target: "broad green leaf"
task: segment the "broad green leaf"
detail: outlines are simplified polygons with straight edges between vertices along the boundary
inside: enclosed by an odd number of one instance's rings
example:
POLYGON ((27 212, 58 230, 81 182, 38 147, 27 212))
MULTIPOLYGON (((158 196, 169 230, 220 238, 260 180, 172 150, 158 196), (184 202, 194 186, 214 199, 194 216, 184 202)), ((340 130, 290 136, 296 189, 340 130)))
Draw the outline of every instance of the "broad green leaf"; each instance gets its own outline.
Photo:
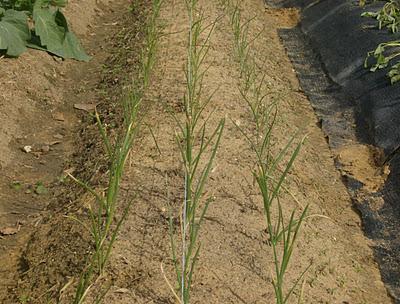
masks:
POLYGON ((64 39, 62 48, 58 50, 52 50, 51 52, 63 58, 69 58, 87 62, 92 58, 86 54, 84 50, 80 44, 78 39, 73 32, 68 31, 65 35, 65 39, 64 39))
POLYGON ((43 51, 48 52, 48 51, 45 47, 41 46, 40 40, 40 36, 39 38, 34 32, 32 33, 31 34, 31 39, 27 42, 26 46, 29 48, 35 49, 43 51))
POLYGON ((86 54, 80 43, 78 39, 73 32, 69 30, 67 21, 65 17, 61 11, 57 11, 56 16, 56 21, 58 25, 64 29, 65 33, 64 39, 63 41, 62 48, 58 50, 53 50, 54 54, 64 58, 70 58, 82 61, 88 61, 92 58, 86 54))
POLYGON ((20 55, 26 50, 26 46, 27 40, 29 40, 31 36, 27 22, 27 15, 23 12, 16 11, 11 9, 5 11, 0 21, 0 50, 6 50, 7 55, 15 57, 20 55))
POLYGON ((40 47, 46 48, 47 51, 63 58, 70 58, 82 61, 89 61, 91 57, 86 54, 74 33, 69 30, 67 20, 60 10, 49 8, 47 0, 36 0, 33 15, 35 23, 35 33, 40 39, 40 47))
POLYGON ((62 44, 64 37, 64 31, 56 24, 55 17, 56 11, 46 6, 47 1, 41 0, 36 0, 33 11, 33 19, 35 23, 35 33, 40 37, 41 45, 46 47, 50 51, 54 49, 58 49, 62 48, 62 44))

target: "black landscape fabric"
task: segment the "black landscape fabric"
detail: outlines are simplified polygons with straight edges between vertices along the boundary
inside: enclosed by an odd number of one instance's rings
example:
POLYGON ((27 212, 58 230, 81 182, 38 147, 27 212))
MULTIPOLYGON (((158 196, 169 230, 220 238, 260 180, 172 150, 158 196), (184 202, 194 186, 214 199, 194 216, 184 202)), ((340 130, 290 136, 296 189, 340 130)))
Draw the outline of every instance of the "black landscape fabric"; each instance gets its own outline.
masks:
MULTIPOLYGON (((298 27, 291 29, 281 29, 280 35, 297 72, 302 88, 308 96, 321 122, 321 127, 329 138, 330 145, 336 147, 346 142, 355 139, 359 142, 376 146, 383 149, 390 162, 390 174, 383 188, 377 193, 361 201, 357 199, 356 206, 362 214, 365 233, 374 241, 375 255, 379 263, 383 279, 391 295, 400 303, 400 142, 400 82, 392 86, 386 75, 387 69, 373 73, 363 67, 367 52, 374 50, 379 43, 400 39, 400 34, 391 34, 385 29, 377 30, 375 20, 360 16, 364 11, 375 11, 382 6, 384 2, 378 2, 360 8, 358 1, 342 0, 266 0, 267 4, 277 7, 298 7, 301 11, 301 21, 298 27), (384 199, 384 206, 377 211, 368 204, 376 195, 384 199)), ((349 190, 355 199, 360 184, 354 180, 347 180, 349 190)))

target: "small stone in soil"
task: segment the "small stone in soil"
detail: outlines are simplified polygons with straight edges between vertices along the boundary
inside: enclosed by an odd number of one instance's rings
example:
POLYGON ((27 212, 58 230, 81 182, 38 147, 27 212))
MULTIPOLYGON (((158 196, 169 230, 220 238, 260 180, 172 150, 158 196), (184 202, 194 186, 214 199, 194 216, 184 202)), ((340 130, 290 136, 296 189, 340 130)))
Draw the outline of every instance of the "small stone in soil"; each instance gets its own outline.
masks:
POLYGON ((6 236, 11 235, 12 235, 16 234, 19 230, 19 226, 17 227, 7 227, 0 229, 0 235, 6 236))
POLYGON ((74 108, 80 110, 86 111, 87 112, 91 112, 95 110, 96 106, 96 104, 88 104, 76 103, 78 104, 74 104, 74 108))
POLYGON ((32 150, 32 146, 28 145, 27 145, 23 147, 22 150, 27 153, 30 153, 32 150))
POLYGON ((119 288, 119 289, 114 292, 117 293, 128 293, 129 291, 129 289, 125 288, 119 288))
POLYGON ((58 121, 65 121, 65 118, 63 114, 59 112, 53 114, 53 118, 58 121))

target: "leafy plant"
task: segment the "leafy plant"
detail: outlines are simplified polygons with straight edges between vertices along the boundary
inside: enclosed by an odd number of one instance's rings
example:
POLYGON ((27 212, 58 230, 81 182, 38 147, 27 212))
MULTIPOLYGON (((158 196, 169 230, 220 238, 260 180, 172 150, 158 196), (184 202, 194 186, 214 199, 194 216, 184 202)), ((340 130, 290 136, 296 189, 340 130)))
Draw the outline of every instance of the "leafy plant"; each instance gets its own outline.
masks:
MULTIPOLYGON (((400 40, 391 41, 379 44, 375 50, 368 52, 367 56, 364 63, 365 68, 368 68, 370 65, 370 71, 374 72, 379 69, 383 69, 388 67, 391 62, 396 58, 400 56, 399 47, 400 49, 400 40), (374 63, 371 65, 369 63, 371 57, 374 58, 374 63)), ((393 65, 391 66, 389 71, 387 75, 390 79, 392 84, 394 84, 400 80, 400 61, 398 61, 393 65)))
MULTIPOLYGON (((394 59, 400 56, 400 40, 396 40, 380 43, 375 50, 368 52, 364 63, 364 67, 369 69, 372 73, 380 69, 384 69, 389 67, 389 71, 386 75, 390 80, 392 85, 400 81, 400 61, 397 61, 393 64, 394 59), (374 60, 372 64, 370 63, 372 57, 374 60)), ((400 21, 400 0, 388 0, 381 9, 375 12, 366 12, 362 14, 362 16, 374 18, 378 20, 378 29, 387 28, 393 33, 397 33, 399 31, 400 21)))
POLYGON ((2 50, 9 56, 16 57, 25 52, 27 47, 33 48, 49 52, 63 58, 70 58, 82 61, 89 61, 91 57, 87 55, 80 44, 79 40, 69 28, 67 20, 61 10, 66 4, 66 0, 0 0, 0 50, 2 50), (29 25, 31 21, 33 25, 31 29, 29 25))
POLYGON ((376 19, 378 22, 378 28, 380 29, 385 28, 389 29, 393 33, 398 32, 400 23, 400 0, 390 0, 389 2, 385 3, 381 9, 375 12, 365 12, 361 15, 364 17, 370 17, 376 19))
POLYGON ((13 10, 5 10, 2 8, 0 8, 0 50, 7 50, 7 55, 12 56, 18 56, 22 53, 26 51, 26 47, 27 41, 31 39, 31 34, 27 22, 28 18, 25 13, 13 10))

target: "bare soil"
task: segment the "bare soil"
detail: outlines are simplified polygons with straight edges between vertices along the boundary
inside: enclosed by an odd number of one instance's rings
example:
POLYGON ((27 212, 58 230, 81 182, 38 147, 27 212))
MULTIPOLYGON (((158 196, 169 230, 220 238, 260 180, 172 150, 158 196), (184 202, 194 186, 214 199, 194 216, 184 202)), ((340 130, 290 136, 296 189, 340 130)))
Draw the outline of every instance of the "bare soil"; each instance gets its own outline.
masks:
POLYGON ((14 303, 30 298, 33 302, 42 303, 44 298, 57 294, 68 278, 79 274, 83 267, 86 253, 91 245, 85 230, 65 216, 83 214, 81 207, 85 199, 85 193, 66 178, 66 172, 72 173, 83 180, 96 184, 100 182, 107 166, 102 155, 103 148, 91 113, 79 109, 95 105, 104 118, 111 117, 116 128, 120 120, 115 118, 115 104, 119 99, 123 87, 136 67, 143 35, 140 30, 146 17, 148 1, 143 1, 136 7, 137 11, 129 11, 130 2, 87 1, 83 4, 71 0, 66 11, 66 16, 88 52, 94 58, 88 63, 64 61, 33 49, 16 59, 2 58, 0 64, 2 89, 0 95, 2 125, 0 129, 1 152, 0 157, 0 269, 2 276, 0 283, 0 303, 14 303), (44 185, 45 191, 37 191, 37 183, 44 185), (24 150, 26 146, 32 147, 29 153, 24 150), (121 77, 122 69, 128 76, 121 77), (63 266, 62 261, 70 261, 63 266))
MULTIPOLYGON (((63 62, 43 52, 31 50, 17 59, 0 58, 1 87, 0 96, 0 118, 1 122, 0 133, 0 227, 2 235, 0 241, 0 267, 2 274, 2 280, 0 286, 0 294, 4 293, 9 285, 15 280, 17 266, 20 271, 24 271, 25 265, 20 261, 21 253, 26 244, 33 226, 38 225, 41 219, 40 214, 47 205, 53 194, 50 186, 61 176, 65 160, 72 156, 74 137, 71 131, 78 121, 71 104, 65 102, 64 92, 73 82, 68 73, 76 64, 72 62, 63 62), (45 187, 43 191, 37 190, 38 184, 45 187)), ((67 14, 72 17, 73 27, 80 36, 85 35, 89 30, 89 22, 95 15, 99 15, 102 11, 95 11, 95 1, 88 1, 81 6, 75 1, 71 1, 67 14)))
MULTIPOLYGON (((92 118, 88 113, 74 109, 75 103, 96 104, 108 124, 120 124, 118 101, 124 86, 135 73, 149 1, 138 1, 132 12, 128 11, 129 1, 121 0, 113 3, 88 1, 83 9, 71 0, 69 15, 72 24, 94 57, 90 63, 61 62, 44 53, 31 51, 18 59, 1 59, 0 119, 4 122, 0 131, 0 229, 15 228, 14 233, 0 237, 0 266, 2 278, 0 282, 0 303, 70 303, 76 280, 84 266, 91 244, 88 233, 70 217, 85 220, 91 197, 76 186, 60 177, 66 169, 100 189, 107 169, 99 136, 92 118), (35 194, 39 180, 50 190, 47 194, 35 194), (23 147, 29 145, 34 149, 29 153, 23 152, 23 147)), ((251 37, 263 32, 253 45, 268 74, 269 98, 280 103, 280 111, 274 137, 276 152, 285 145, 290 135, 300 129, 307 139, 287 181, 282 199, 285 215, 295 208, 301 210, 309 203, 311 215, 305 223, 287 276, 288 284, 292 284, 301 272, 310 265, 303 288, 303 303, 392 303, 381 280, 368 239, 363 236, 360 216, 352 209, 352 202, 342 181, 342 175, 335 167, 335 158, 347 159, 347 173, 356 177, 370 176, 375 167, 373 149, 358 146, 342 151, 334 152, 330 150, 307 98, 303 95, 293 69, 277 34, 277 28, 295 26, 299 16, 296 10, 278 10, 265 7, 262 0, 243 0, 241 4, 245 18, 256 17, 251 24, 251 37)), ((148 91, 142 131, 130 154, 122 189, 121 206, 136 192, 136 199, 118 237, 106 275, 96 282, 89 300, 106 287, 110 286, 104 303, 176 303, 166 281, 174 282, 168 231, 168 220, 172 209, 176 222, 182 199, 184 177, 174 136, 176 127, 163 103, 181 112, 185 78, 183 71, 186 55, 187 18, 184 1, 166 0, 161 13, 161 19, 166 35, 162 37, 151 87, 148 91), (148 127, 154 132, 155 142, 148 127)), ((221 118, 228 118, 222 142, 204 195, 214 197, 201 230, 201 252, 192 292, 192 303, 273 303, 271 248, 268 241, 260 196, 252 176, 254 157, 247 143, 232 121, 251 132, 253 128, 247 108, 237 89, 239 78, 238 63, 234 60, 233 37, 229 22, 217 0, 198 0, 210 21, 222 16, 211 38, 211 50, 206 60, 210 67, 205 79, 205 94, 218 88, 208 111, 214 111, 209 122, 211 131, 221 118)), ((378 189, 385 172, 366 183, 368 190, 378 189)))

